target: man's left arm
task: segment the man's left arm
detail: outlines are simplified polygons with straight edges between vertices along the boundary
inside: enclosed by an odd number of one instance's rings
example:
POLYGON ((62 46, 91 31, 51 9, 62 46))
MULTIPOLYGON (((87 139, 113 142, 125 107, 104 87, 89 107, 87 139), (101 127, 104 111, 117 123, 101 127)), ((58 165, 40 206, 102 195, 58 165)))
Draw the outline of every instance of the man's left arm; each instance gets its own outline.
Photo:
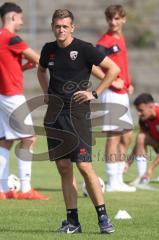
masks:
POLYGON ((25 58, 25 61, 24 66, 22 65, 22 69, 23 71, 37 66, 39 62, 39 54, 34 51, 34 50, 29 47, 27 43, 22 40, 19 36, 13 36, 10 40, 9 38, 8 46, 9 50, 18 56, 21 56, 21 60, 23 65, 23 61, 25 58))
MULTIPOLYGON (((119 67, 108 57, 105 57, 101 63, 99 65, 101 68, 106 70, 106 74, 104 75, 102 80, 98 86, 95 90, 97 97, 111 85, 111 84, 116 78, 120 71, 119 67)), ((92 95, 92 92, 86 91, 79 91, 75 93, 74 92, 74 97, 75 101, 81 103, 95 99, 94 95, 92 95)), ((100 76, 102 77, 102 75, 100 72, 100 76)))
POLYGON ((39 54, 34 51, 33 49, 29 48, 25 49, 22 53, 22 60, 24 59, 26 61, 23 65, 22 63, 22 69, 23 71, 37 67, 38 67, 39 59, 40 58, 39 54))

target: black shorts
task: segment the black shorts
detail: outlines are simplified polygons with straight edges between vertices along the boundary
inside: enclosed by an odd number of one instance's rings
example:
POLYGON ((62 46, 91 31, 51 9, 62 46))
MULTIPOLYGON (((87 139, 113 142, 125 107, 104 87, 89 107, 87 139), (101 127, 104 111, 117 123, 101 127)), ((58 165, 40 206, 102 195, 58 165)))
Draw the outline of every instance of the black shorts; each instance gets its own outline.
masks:
POLYGON ((69 107, 67 106, 55 103, 53 104, 49 103, 45 118, 44 123, 47 139, 49 155, 51 161, 63 159, 69 159, 73 162, 91 162, 92 148, 92 135, 91 131, 90 108, 90 103, 85 103, 80 105, 76 103, 71 104, 69 107))

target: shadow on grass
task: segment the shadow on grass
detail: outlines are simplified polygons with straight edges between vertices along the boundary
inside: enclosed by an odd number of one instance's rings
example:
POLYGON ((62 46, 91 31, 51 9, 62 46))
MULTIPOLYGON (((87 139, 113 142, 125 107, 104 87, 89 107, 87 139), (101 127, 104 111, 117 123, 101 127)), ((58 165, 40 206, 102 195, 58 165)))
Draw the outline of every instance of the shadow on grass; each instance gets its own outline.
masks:
MULTIPOLYGON (((40 234, 45 233, 49 233, 55 235, 59 235, 63 236, 66 234, 64 233, 58 233, 54 231, 49 230, 35 229, 37 230, 30 229, 26 230, 20 229, 14 229, 4 228, 0 228, 0 235, 4 233, 10 232, 15 233, 27 233, 25 234, 33 233, 37 234, 42 233, 40 234)), ((97 230, 96 232, 83 232, 80 234, 81 233, 75 234, 74 233, 74 237, 76 235, 89 235, 89 236, 93 235, 97 235, 101 236, 102 235, 102 236, 106 234, 100 234, 97 230)), ((69 235, 71 235, 70 233, 69 235)), ((106 235, 108 235, 107 233, 106 235)))
POLYGON ((36 187, 36 190, 39 191, 53 192, 60 192, 63 191, 59 188, 44 188, 36 187))
POLYGON ((30 229, 26 230, 20 229, 14 229, 4 228, 0 228, 0 234, 3 233, 7 232, 18 233, 54 233, 48 230, 36 229, 37 230, 30 229))

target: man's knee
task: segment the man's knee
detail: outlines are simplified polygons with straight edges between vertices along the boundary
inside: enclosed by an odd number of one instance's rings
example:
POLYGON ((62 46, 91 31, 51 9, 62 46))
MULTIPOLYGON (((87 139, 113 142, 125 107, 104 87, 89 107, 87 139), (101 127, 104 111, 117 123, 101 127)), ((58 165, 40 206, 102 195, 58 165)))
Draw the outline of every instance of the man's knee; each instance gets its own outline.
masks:
POLYGON ((72 176, 72 163, 68 160, 57 160, 56 162, 57 168, 59 172, 60 175, 63 176, 67 176, 71 174, 72 176))
POLYGON ((132 137, 133 133, 133 131, 130 131, 126 133, 122 136, 121 141, 121 142, 124 146, 124 147, 128 148, 131 142, 132 137))
POLYGON ((83 176, 87 176, 93 171, 92 164, 87 162, 88 163, 84 162, 80 162, 82 163, 77 163, 77 166, 79 170, 83 176))
POLYGON ((107 145, 112 146, 114 146, 114 144, 119 144, 120 142, 120 137, 122 137, 118 135, 114 136, 110 136, 110 134, 107 139, 107 145))

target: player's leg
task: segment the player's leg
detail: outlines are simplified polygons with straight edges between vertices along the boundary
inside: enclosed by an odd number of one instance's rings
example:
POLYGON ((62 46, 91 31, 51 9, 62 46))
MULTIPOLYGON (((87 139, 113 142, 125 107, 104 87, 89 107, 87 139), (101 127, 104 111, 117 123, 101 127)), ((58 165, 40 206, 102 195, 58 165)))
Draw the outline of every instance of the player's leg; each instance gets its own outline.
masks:
POLYGON ((121 102, 117 99, 118 95, 112 91, 108 89, 104 93, 99 96, 99 100, 102 104, 101 106, 103 107, 103 103, 107 111, 107 105, 109 110, 109 114, 105 114, 102 119, 103 119, 102 126, 102 131, 106 133, 107 139, 105 147, 105 168, 106 176, 107 180, 106 191, 116 191, 118 185, 117 178, 117 171, 118 153, 118 149, 120 141, 120 135, 117 135, 114 129, 113 123, 112 122, 114 119, 113 115, 112 117, 111 104, 112 104, 121 102))
POLYGON ((106 186, 106 191, 115 191, 118 189, 118 185, 119 185, 117 177, 117 173, 119 158, 119 151, 120 135, 116 135, 112 133, 110 133, 107 138, 107 140, 105 148, 105 161, 106 161, 105 165, 105 169, 107 177, 107 182, 108 182, 106 186))
MULTIPOLYGON (((56 163, 58 171, 61 177, 61 181, 62 189, 64 197, 64 199, 67 211, 69 209, 77 209, 77 189, 76 180, 74 176, 73 175, 73 165, 69 159, 65 159, 63 160, 57 160, 56 163)), ((78 219, 74 219, 69 218, 69 215, 68 216, 69 219, 66 220, 69 220, 72 224, 76 224, 75 225, 79 223, 77 220, 78 219)))
MULTIPOLYGON (((101 107, 105 109, 106 110, 106 114, 102 117, 102 131, 106 133, 105 134, 107 137, 107 139, 105 147, 105 168, 106 176, 107 180, 106 191, 116 191, 118 183, 117 180, 117 168, 118 148, 120 141, 120 136, 116 134, 115 130, 114 129, 114 124, 111 122, 115 119, 112 115, 111 103, 112 104, 115 104, 121 102, 117 99, 118 95, 112 91, 108 89, 99 96, 99 100, 101 104, 101 107)), ((112 105, 112 106, 114 110, 114 105, 112 105)))
POLYGON ((64 197, 65 203, 67 209, 73 208, 77 208, 77 189, 76 180, 74 176, 73 175, 73 165, 69 159, 66 159, 62 160, 57 160, 56 163, 57 168, 59 173, 61 177, 61 183, 64 197))
MULTIPOLYGON (((107 140, 105 150, 106 169, 106 173, 108 177, 108 183, 106 187, 106 191, 123 191, 134 192, 136 189, 129 186, 123 183, 122 178, 124 167, 123 158, 123 154, 122 156, 121 151, 125 153, 124 145, 120 146, 122 134, 126 131, 130 131, 132 128, 132 119, 130 109, 129 99, 127 94, 118 94, 110 90, 107 90, 101 97, 101 102, 104 103, 104 101, 107 107, 107 103, 110 109, 109 114, 106 114, 105 118, 103 118, 103 123, 102 130, 106 132, 108 137, 107 136, 107 140)), ((128 141, 125 138, 125 146, 128 141)))
POLYGON ((0 95, 0 198, 3 199, 12 198, 14 194, 10 194, 10 191, 8 185, 9 167, 9 155, 11 147, 12 147, 13 141, 12 139, 5 139, 7 138, 6 133, 9 132, 8 123, 8 110, 6 106, 6 98, 2 95, 0 95))
MULTIPOLYGON (((123 175, 125 164, 125 152, 121 153, 120 148, 120 146, 121 140, 123 136, 120 134, 111 133, 112 135, 110 138, 110 133, 106 144, 106 153, 105 151, 106 159, 106 171, 108 175, 108 184, 106 187, 106 191, 115 191, 128 192, 132 192, 136 191, 136 188, 128 185, 123 182, 123 175)), ((125 141, 125 145, 129 143, 128 142, 126 138, 125 141)), ((124 147, 121 149, 124 150, 124 147)))
POLYGON ((21 139, 16 152, 17 152, 17 156, 18 166, 19 176, 21 184, 21 188, 20 191, 24 193, 29 192, 31 189, 31 179, 32 165, 32 161, 31 156, 30 154, 30 159, 25 159, 25 155, 32 152, 32 149, 35 142, 35 137, 27 137, 29 138, 25 138, 21 139))
POLYGON ((62 226, 55 231, 57 232, 64 232, 70 234, 75 233, 79 233, 81 232, 81 228, 78 217, 77 200, 77 189, 76 180, 73 174, 73 165, 69 159, 61 159, 56 161, 56 165, 59 173, 61 177, 61 182, 64 199, 65 204, 66 208, 67 216, 67 220, 63 221, 62 226))
POLYGON ((31 187, 31 183, 32 167, 32 157, 33 147, 36 139, 35 136, 30 136, 32 137, 22 138, 21 139, 18 145, 17 144, 16 152, 18 164, 18 168, 20 181, 21 185, 20 191, 17 197, 19 199, 23 199, 42 200, 48 200, 48 197, 41 194, 31 187), (26 158, 27 155, 27 160, 26 158))
POLYGON ((32 189, 31 188, 31 172, 32 158, 32 154, 28 154, 31 150, 32 146, 35 141, 33 125, 33 123, 28 106, 27 105, 25 97, 22 95, 17 95, 5 98, 1 98, 3 106, 2 104, 3 109, 6 113, 6 120, 4 123, 5 135, 8 140, 12 139, 16 140, 20 140, 20 142, 17 146, 16 151, 17 158, 19 170, 19 175, 21 183, 21 189, 20 193, 16 196, 19 199, 45 199, 43 200, 49 199, 44 196, 38 195, 38 193, 32 189), (28 158, 26 160, 26 156, 27 154, 28 158))
POLYGON ((92 201, 95 207, 98 217, 98 221, 100 228, 101 233, 110 233, 114 232, 113 226, 112 225, 107 215, 106 208, 105 206, 103 193, 101 188, 99 180, 90 162, 76 162, 77 166, 80 172, 84 178, 86 185, 87 190, 92 201))
POLYGON ((85 162, 80 162, 76 164, 80 172, 84 178, 87 190, 92 201, 95 206, 104 204, 104 199, 101 187, 99 181, 99 180, 93 168, 91 163, 85 162))
POLYGON ((126 154, 129 146, 131 142, 133 131, 129 130, 131 131, 127 131, 121 135, 120 146, 120 151, 121 157, 123 154, 123 159, 126 159, 126 154))
POLYGON ((138 173, 138 179, 140 179, 146 174, 147 166, 147 142, 148 144, 147 139, 148 141, 147 136, 144 132, 140 132, 137 136, 136 138, 135 151, 134 149, 135 159, 136 165, 138 173))
POLYGON ((131 143, 132 135, 133 132, 130 130, 131 131, 127 131, 121 135, 119 147, 120 157, 120 162, 118 162, 117 174, 117 178, 119 183, 122 184, 124 183, 123 176, 126 162, 127 158, 127 151, 130 144, 131 143))
POLYGON ((137 135, 135 142, 135 145, 129 157, 126 168, 126 173, 127 171, 133 162, 134 158, 136 165, 138 174, 137 178, 134 179, 130 184, 134 186, 137 186, 140 182, 141 184, 141 179, 145 176, 147 169, 147 146, 149 141, 149 137, 146 133, 142 132, 139 132, 137 135))
POLYGON ((9 169, 9 153, 12 146, 13 142, 14 141, 10 140, 1 139, 0 142, 0 199, 5 199, 14 197, 11 195, 14 195, 10 193, 10 190, 8 185, 9 169))

